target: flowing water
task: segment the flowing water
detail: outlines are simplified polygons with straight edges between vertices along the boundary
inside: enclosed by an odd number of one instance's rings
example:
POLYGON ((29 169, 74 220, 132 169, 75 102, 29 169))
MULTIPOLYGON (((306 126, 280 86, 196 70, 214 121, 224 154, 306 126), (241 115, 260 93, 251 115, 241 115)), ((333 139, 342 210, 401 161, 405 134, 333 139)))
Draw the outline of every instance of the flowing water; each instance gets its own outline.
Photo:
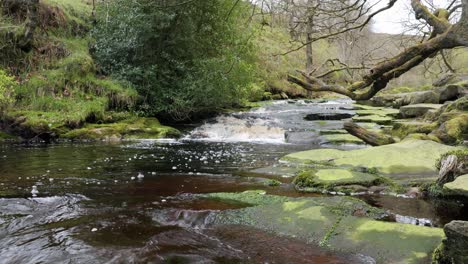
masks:
MULTIPOLYGON (((263 176, 258 169, 275 165, 280 157, 292 152, 313 148, 330 147, 348 149, 366 147, 362 145, 332 145, 319 134, 319 130, 340 129, 344 121, 325 120, 305 121, 304 116, 314 113, 350 113, 348 100, 322 103, 310 101, 280 101, 246 112, 219 116, 187 132, 187 136, 180 140, 148 140, 118 143, 64 143, 49 145, 24 145, 6 144, 0 145, 0 197, 0 242, 0 263, 359 263, 364 260, 358 255, 340 255, 295 239, 285 238, 244 226, 210 226, 211 220, 221 210, 240 208, 244 205, 197 198, 194 194, 200 193, 241 191, 261 188, 272 194, 291 196, 303 196, 290 185, 291 178, 282 178, 283 185, 271 188, 265 184, 270 176, 266 171, 263 176)), ((388 209, 399 222, 440 226, 453 219, 467 219, 466 207, 461 203, 416 199, 408 199, 385 196, 364 196, 363 199, 372 205, 388 209)))

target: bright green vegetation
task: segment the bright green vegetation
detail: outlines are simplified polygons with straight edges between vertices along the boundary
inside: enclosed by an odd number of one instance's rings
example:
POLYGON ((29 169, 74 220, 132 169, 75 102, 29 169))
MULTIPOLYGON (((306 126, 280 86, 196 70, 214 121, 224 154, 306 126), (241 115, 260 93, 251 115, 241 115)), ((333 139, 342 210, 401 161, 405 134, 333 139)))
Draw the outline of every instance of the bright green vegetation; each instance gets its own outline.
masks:
POLYGON ((324 138, 326 141, 334 144, 346 143, 359 144, 364 144, 364 142, 360 139, 356 137, 349 134, 333 134, 329 135, 325 135, 324 138))
POLYGON ((345 169, 321 169, 317 170, 306 170, 299 173, 294 180, 294 184, 300 189, 309 188, 317 188, 321 190, 332 190, 335 186, 353 185, 355 184, 363 186, 368 186, 375 185, 379 183, 379 177, 375 175, 367 173, 358 172, 345 169))
POLYGON ((369 168, 373 167, 377 168, 379 172, 387 174, 429 174, 436 175, 436 169, 434 166, 436 159, 442 154, 456 148, 430 141, 409 139, 398 143, 376 147, 347 151, 332 149, 319 149, 294 153, 290 154, 282 159, 286 161, 293 161, 303 163, 322 163, 327 162, 337 166, 342 166, 365 167, 369 168))
POLYGON ((239 107, 250 98, 262 96, 263 90, 255 84, 255 58, 250 37, 254 32, 245 19, 249 17, 249 6, 242 3, 234 9, 230 0, 193 1, 188 9, 186 5, 177 5, 161 8, 163 1, 140 0, 136 1, 118 0, 98 7, 97 24, 93 30, 94 44, 94 56, 101 66, 103 71, 119 79, 127 80, 135 86, 144 99, 139 109, 147 114, 164 115, 177 120, 183 120, 193 116, 218 111, 224 107, 239 107))
MULTIPOLYGON (((98 67, 89 51, 89 37, 88 33, 91 26, 91 13, 92 7, 87 1, 57 0, 40 1, 39 7, 40 17, 39 26, 36 30, 33 44, 35 48, 27 53, 13 47, 2 51, 8 53, 0 67, 14 69, 19 83, 9 85, 9 97, 14 94, 15 99, 14 106, 8 109, 3 117, 4 121, 9 124, 14 124, 10 129, 12 133, 19 134, 27 138, 46 133, 59 137, 70 130, 81 127, 87 122, 103 122, 109 115, 110 111, 126 111, 131 110, 138 100, 137 91, 127 82, 110 78, 99 74, 98 67)), ((2 16, 4 20, 10 18, 2 16)), ((0 79, 5 80, 2 74, 0 79)))
POLYGON ((16 84, 13 77, 8 75, 1 68, 0 70, 0 114, 3 110, 3 109, 10 105, 13 101, 13 98, 14 88, 16 84))
POLYGON ((418 263, 430 260, 432 251, 440 244, 444 236, 442 229, 395 223, 385 222, 374 220, 383 214, 381 210, 371 207, 359 200, 347 197, 286 198, 261 194, 253 192, 246 198, 246 193, 230 193, 210 194, 211 198, 247 203, 257 206, 241 209, 224 211, 217 215, 215 222, 219 224, 238 224, 247 225, 266 230, 272 233, 301 238, 319 245, 328 247, 333 250, 350 253, 358 252, 372 257, 379 263, 418 263))

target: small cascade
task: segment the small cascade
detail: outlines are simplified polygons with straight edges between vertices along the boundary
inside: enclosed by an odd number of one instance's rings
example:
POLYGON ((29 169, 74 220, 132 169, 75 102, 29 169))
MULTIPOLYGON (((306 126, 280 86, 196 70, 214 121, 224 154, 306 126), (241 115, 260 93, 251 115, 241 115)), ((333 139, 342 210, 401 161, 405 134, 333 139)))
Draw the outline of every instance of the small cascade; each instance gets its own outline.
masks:
POLYGON ((299 144, 318 144, 318 136, 316 131, 320 129, 342 129, 342 120, 353 116, 354 112, 340 109, 344 107, 350 107, 351 101, 348 100, 327 102, 326 103, 309 100, 291 101, 278 101, 266 103, 259 108, 255 108, 247 112, 227 114, 219 116, 192 131, 185 139, 190 140, 198 140, 218 142, 244 142, 278 144, 288 143, 299 144), (304 121, 308 117, 313 117, 318 116, 320 118, 312 118, 312 120, 319 120, 336 121, 325 124, 324 122, 315 123, 304 121))
POLYGON ((195 139, 211 141, 228 142, 246 142, 269 143, 285 143, 285 130, 268 120, 250 117, 242 118, 229 115, 224 115, 216 118, 215 123, 206 123, 200 127, 196 128, 189 136, 190 139, 195 139))

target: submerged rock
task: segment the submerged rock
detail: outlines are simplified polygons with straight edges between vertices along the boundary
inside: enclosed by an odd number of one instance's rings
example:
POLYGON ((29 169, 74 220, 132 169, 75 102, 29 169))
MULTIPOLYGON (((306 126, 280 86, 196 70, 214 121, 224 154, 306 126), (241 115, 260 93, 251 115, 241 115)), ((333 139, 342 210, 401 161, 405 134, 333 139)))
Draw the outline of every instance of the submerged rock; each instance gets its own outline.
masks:
POLYGON ((346 151, 334 149, 317 149, 289 154, 282 159, 284 161, 291 161, 301 163, 312 163, 321 164, 326 163, 333 166, 345 166, 358 167, 375 168, 380 172, 386 174, 415 174, 429 176, 436 176, 437 172, 435 166, 436 161, 442 154, 457 148, 430 141, 409 139, 398 143, 370 148, 346 151))
POLYGON ((322 120, 341 120, 353 117, 355 115, 348 113, 312 113, 314 114, 309 114, 304 117, 304 119, 309 121, 322 120))
POLYGON ((287 198, 251 192, 249 193, 231 193, 209 194, 210 198, 236 202, 246 202, 255 206, 241 209, 223 211, 215 217, 214 223, 223 225, 238 224, 251 226, 275 233, 298 238, 339 252, 358 253, 372 258, 379 263, 417 263, 430 260, 430 254, 442 240, 443 236, 442 229, 405 224, 386 222, 375 220, 385 215, 382 210, 370 206, 360 200, 349 197, 324 197, 302 198, 287 198))

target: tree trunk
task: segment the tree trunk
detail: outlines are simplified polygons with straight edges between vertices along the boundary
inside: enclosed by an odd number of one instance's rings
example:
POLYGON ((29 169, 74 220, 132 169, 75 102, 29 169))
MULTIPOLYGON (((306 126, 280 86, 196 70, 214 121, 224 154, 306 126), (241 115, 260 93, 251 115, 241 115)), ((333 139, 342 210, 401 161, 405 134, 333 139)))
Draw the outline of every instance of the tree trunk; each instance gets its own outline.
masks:
POLYGON ((349 133, 354 136, 359 138, 368 144, 373 146, 377 146, 395 143, 395 141, 392 137, 370 131, 352 122, 346 122, 344 125, 344 129, 349 133))
POLYGON ((307 44, 306 47, 306 71, 308 74, 312 72, 313 70, 313 49, 311 39, 312 39, 313 23, 313 17, 309 17, 308 19, 306 37, 307 44))
POLYGON ((456 155, 449 155, 440 161, 439 179, 438 177, 437 182, 438 185, 442 186, 446 183, 454 181, 458 176, 468 173, 468 169, 466 165, 466 159, 461 158, 460 160, 456 155))

